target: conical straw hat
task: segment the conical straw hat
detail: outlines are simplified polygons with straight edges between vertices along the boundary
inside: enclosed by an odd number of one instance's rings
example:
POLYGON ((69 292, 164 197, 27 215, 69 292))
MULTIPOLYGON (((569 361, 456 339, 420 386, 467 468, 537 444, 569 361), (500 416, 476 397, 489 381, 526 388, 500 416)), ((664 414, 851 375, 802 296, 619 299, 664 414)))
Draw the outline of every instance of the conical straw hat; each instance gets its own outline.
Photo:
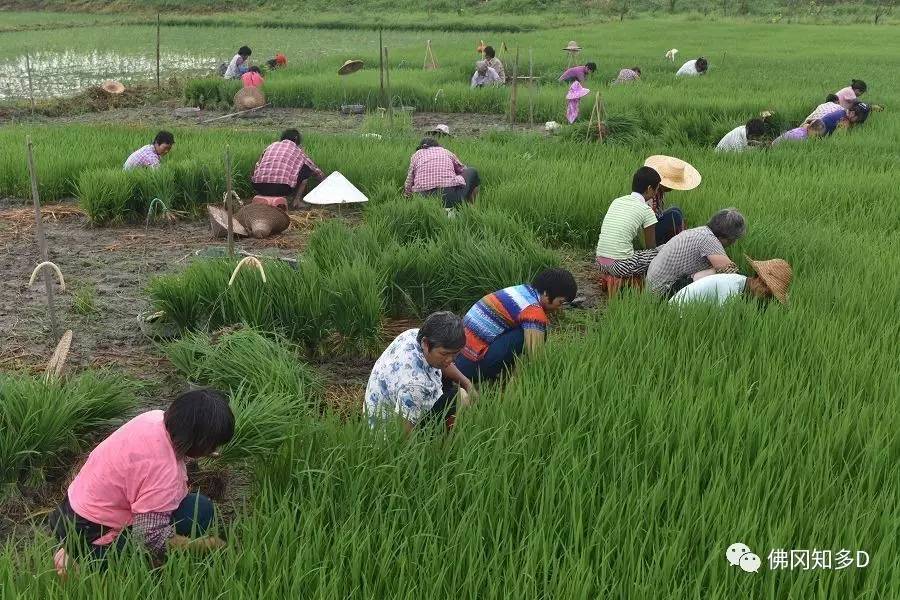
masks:
POLYGON ((578 45, 576 41, 573 40, 572 39, 564 49, 566 51, 572 52, 576 52, 582 50, 582 48, 578 45))
POLYGON ((644 165, 652 168, 658 172, 662 180, 661 184, 666 187, 675 190, 688 190, 696 188, 701 182, 702 178, 698 171, 691 165, 685 161, 674 157, 662 155, 654 155, 646 159, 644 165))
POLYGON ((113 80, 108 80, 101 83, 100 88, 104 91, 109 94, 116 95, 122 94, 125 90, 125 86, 121 82, 113 80))
POLYGON ((771 291, 774 297, 782 304, 787 304, 788 298, 788 292, 792 279, 792 270, 789 264, 785 260, 779 259, 773 259, 760 261, 756 261, 745 255, 745 258, 771 291))
MULTIPOLYGON (((214 238, 227 237, 227 211, 223 208, 212 205, 207 205, 207 209, 209 216, 212 233, 214 238)), ((237 218, 233 214, 232 227, 234 234, 238 236, 247 237, 249 234, 237 218)))
POLYGON ((363 61, 356 59, 351 60, 347 60, 338 70, 338 75, 345 75, 353 73, 358 71, 363 68, 363 61))
POLYGON ((258 87, 245 87, 238 91, 234 97, 234 103, 235 107, 241 110, 247 110, 261 107, 266 104, 265 96, 258 87))
POLYGON ((243 206, 237 213, 235 217, 254 238, 262 239, 283 232, 290 224, 290 219, 284 210, 264 204, 254 203, 243 206))

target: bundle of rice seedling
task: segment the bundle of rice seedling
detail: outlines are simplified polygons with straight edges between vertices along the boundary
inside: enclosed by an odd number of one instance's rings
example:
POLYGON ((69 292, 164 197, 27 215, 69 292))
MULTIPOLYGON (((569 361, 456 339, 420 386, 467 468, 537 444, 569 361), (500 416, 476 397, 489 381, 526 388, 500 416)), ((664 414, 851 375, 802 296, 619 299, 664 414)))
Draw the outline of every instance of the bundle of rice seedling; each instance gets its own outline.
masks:
POLYGON ((448 224, 446 213, 441 204, 436 198, 398 198, 386 201, 368 209, 366 213, 366 223, 380 233, 385 233, 399 244, 409 244, 418 240, 429 241, 433 240, 448 224))
POLYGON ((169 360, 192 382, 234 393, 244 385, 252 393, 260 392, 265 389, 299 398, 310 409, 318 408, 322 392, 322 383, 318 374, 299 359, 295 347, 279 335, 240 327, 232 330, 225 330, 211 336, 205 333, 189 333, 179 340, 165 346, 164 350, 169 360))
POLYGON ((104 224, 121 220, 133 210, 131 203, 132 195, 132 181, 128 173, 119 168, 87 170, 81 173, 78 179, 78 195, 81 206, 93 223, 104 224))
POLYGON ((84 450, 90 442, 134 406, 134 385, 120 375, 102 371, 86 371, 71 378, 48 378, 28 375, 0 374, 0 483, 17 483, 25 478, 40 479, 44 469, 58 465, 63 458, 84 450))
POLYGON ((335 347, 338 351, 353 354, 371 355, 377 353, 381 337, 383 303, 382 294, 385 283, 383 279, 375 269, 361 258, 338 265, 326 278, 324 284, 329 299, 330 309, 330 319, 333 329, 338 336, 335 347))

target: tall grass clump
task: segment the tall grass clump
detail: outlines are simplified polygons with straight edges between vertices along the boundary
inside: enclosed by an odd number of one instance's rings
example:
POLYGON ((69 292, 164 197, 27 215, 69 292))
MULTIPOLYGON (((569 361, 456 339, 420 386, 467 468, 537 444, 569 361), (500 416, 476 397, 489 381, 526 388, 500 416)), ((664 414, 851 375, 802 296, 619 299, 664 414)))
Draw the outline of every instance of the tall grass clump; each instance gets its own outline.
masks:
POLYGON ((295 347, 288 341, 273 333, 265 333, 249 328, 239 328, 231 330, 224 330, 211 335, 204 333, 190 333, 164 347, 164 352, 172 364, 191 382, 235 393, 241 386, 248 386, 251 393, 267 389, 299 398, 311 409, 317 408, 322 390, 322 381, 315 371, 300 360, 295 347))
POLYGON ((109 168, 86 171, 79 176, 78 183, 78 195, 81 206, 92 222, 99 224, 105 224, 122 220, 130 214, 134 216, 131 200, 132 196, 132 181, 128 173, 120 169, 109 168))
POLYGON ((0 374, 0 479, 1 483, 14 483, 26 480, 39 480, 47 469, 60 465, 62 460, 86 449, 90 442, 103 432, 135 405, 134 385, 120 375, 105 371, 87 371, 68 378, 47 380, 42 377, 14 374, 0 374))

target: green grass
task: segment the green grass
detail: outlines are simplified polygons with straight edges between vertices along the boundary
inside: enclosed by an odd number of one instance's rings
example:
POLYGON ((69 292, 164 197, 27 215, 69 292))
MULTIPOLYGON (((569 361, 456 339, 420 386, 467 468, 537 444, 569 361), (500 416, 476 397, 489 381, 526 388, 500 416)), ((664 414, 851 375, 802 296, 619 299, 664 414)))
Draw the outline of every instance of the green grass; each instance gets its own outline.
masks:
MULTIPOLYGON (((0 373, 0 481, 3 485, 40 481, 47 474, 47 470, 63 465, 77 453, 86 450, 97 435, 134 406, 134 386, 120 375, 105 371, 87 371, 65 379, 46 381, 43 377, 0 373)), ((0 496, 6 491, 0 488, 0 496)))

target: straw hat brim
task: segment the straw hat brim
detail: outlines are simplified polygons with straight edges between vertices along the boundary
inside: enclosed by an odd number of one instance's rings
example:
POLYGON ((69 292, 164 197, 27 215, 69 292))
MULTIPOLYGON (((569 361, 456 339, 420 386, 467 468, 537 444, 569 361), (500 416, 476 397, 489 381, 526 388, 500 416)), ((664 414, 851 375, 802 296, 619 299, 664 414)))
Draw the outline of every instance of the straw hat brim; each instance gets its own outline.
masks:
MULTIPOLYGON (((218 206, 208 205, 207 209, 209 216, 213 237, 223 237, 227 236, 227 210, 218 206)), ((232 229, 235 235, 247 237, 249 234, 239 220, 233 214, 232 225, 232 229)))
POLYGON ((237 108, 246 110, 247 109, 258 108, 264 106, 266 102, 265 97, 261 90, 257 87, 246 87, 238 91, 234 97, 234 104, 237 108))
POLYGON ((364 65, 363 61, 359 60, 347 60, 338 70, 338 75, 345 75, 354 73, 362 69, 364 65))
POLYGON ((290 224, 290 218, 282 209, 265 204, 251 203, 241 208, 235 216, 240 223, 253 237, 261 239, 280 233, 287 229, 290 224))
POLYGON ((125 90, 125 86, 120 82, 113 80, 108 80, 101 83, 100 87, 103 91, 109 94, 117 95, 122 94, 125 90))
MULTIPOLYGON (((776 299, 783 305, 787 305, 788 301, 788 290, 790 283, 790 279, 786 282, 775 278, 765 269, 763 263, 768 261, 755 261, 745 254, 745 258, 757 274, 765 283, 776 299)), ((792 276, 789 270, 787 275, 792 276)))
POLYGON ((670 189, 684 191, 693 189, 700 185, 702 178, 698 170, 689 163, 680 159, 674 157, 663 155, 654 155, 647 158, 644 165, 654 169, 661 175, 661 184, 670 189), (673 161, 684 168, 682 180, 673 179, 666 174, 666 169, 673 161))
POLYGON ((570 44, 563 48, 564 51, 578 51, 582 50, 582 47, 581 47, 576 44, 570 44))

